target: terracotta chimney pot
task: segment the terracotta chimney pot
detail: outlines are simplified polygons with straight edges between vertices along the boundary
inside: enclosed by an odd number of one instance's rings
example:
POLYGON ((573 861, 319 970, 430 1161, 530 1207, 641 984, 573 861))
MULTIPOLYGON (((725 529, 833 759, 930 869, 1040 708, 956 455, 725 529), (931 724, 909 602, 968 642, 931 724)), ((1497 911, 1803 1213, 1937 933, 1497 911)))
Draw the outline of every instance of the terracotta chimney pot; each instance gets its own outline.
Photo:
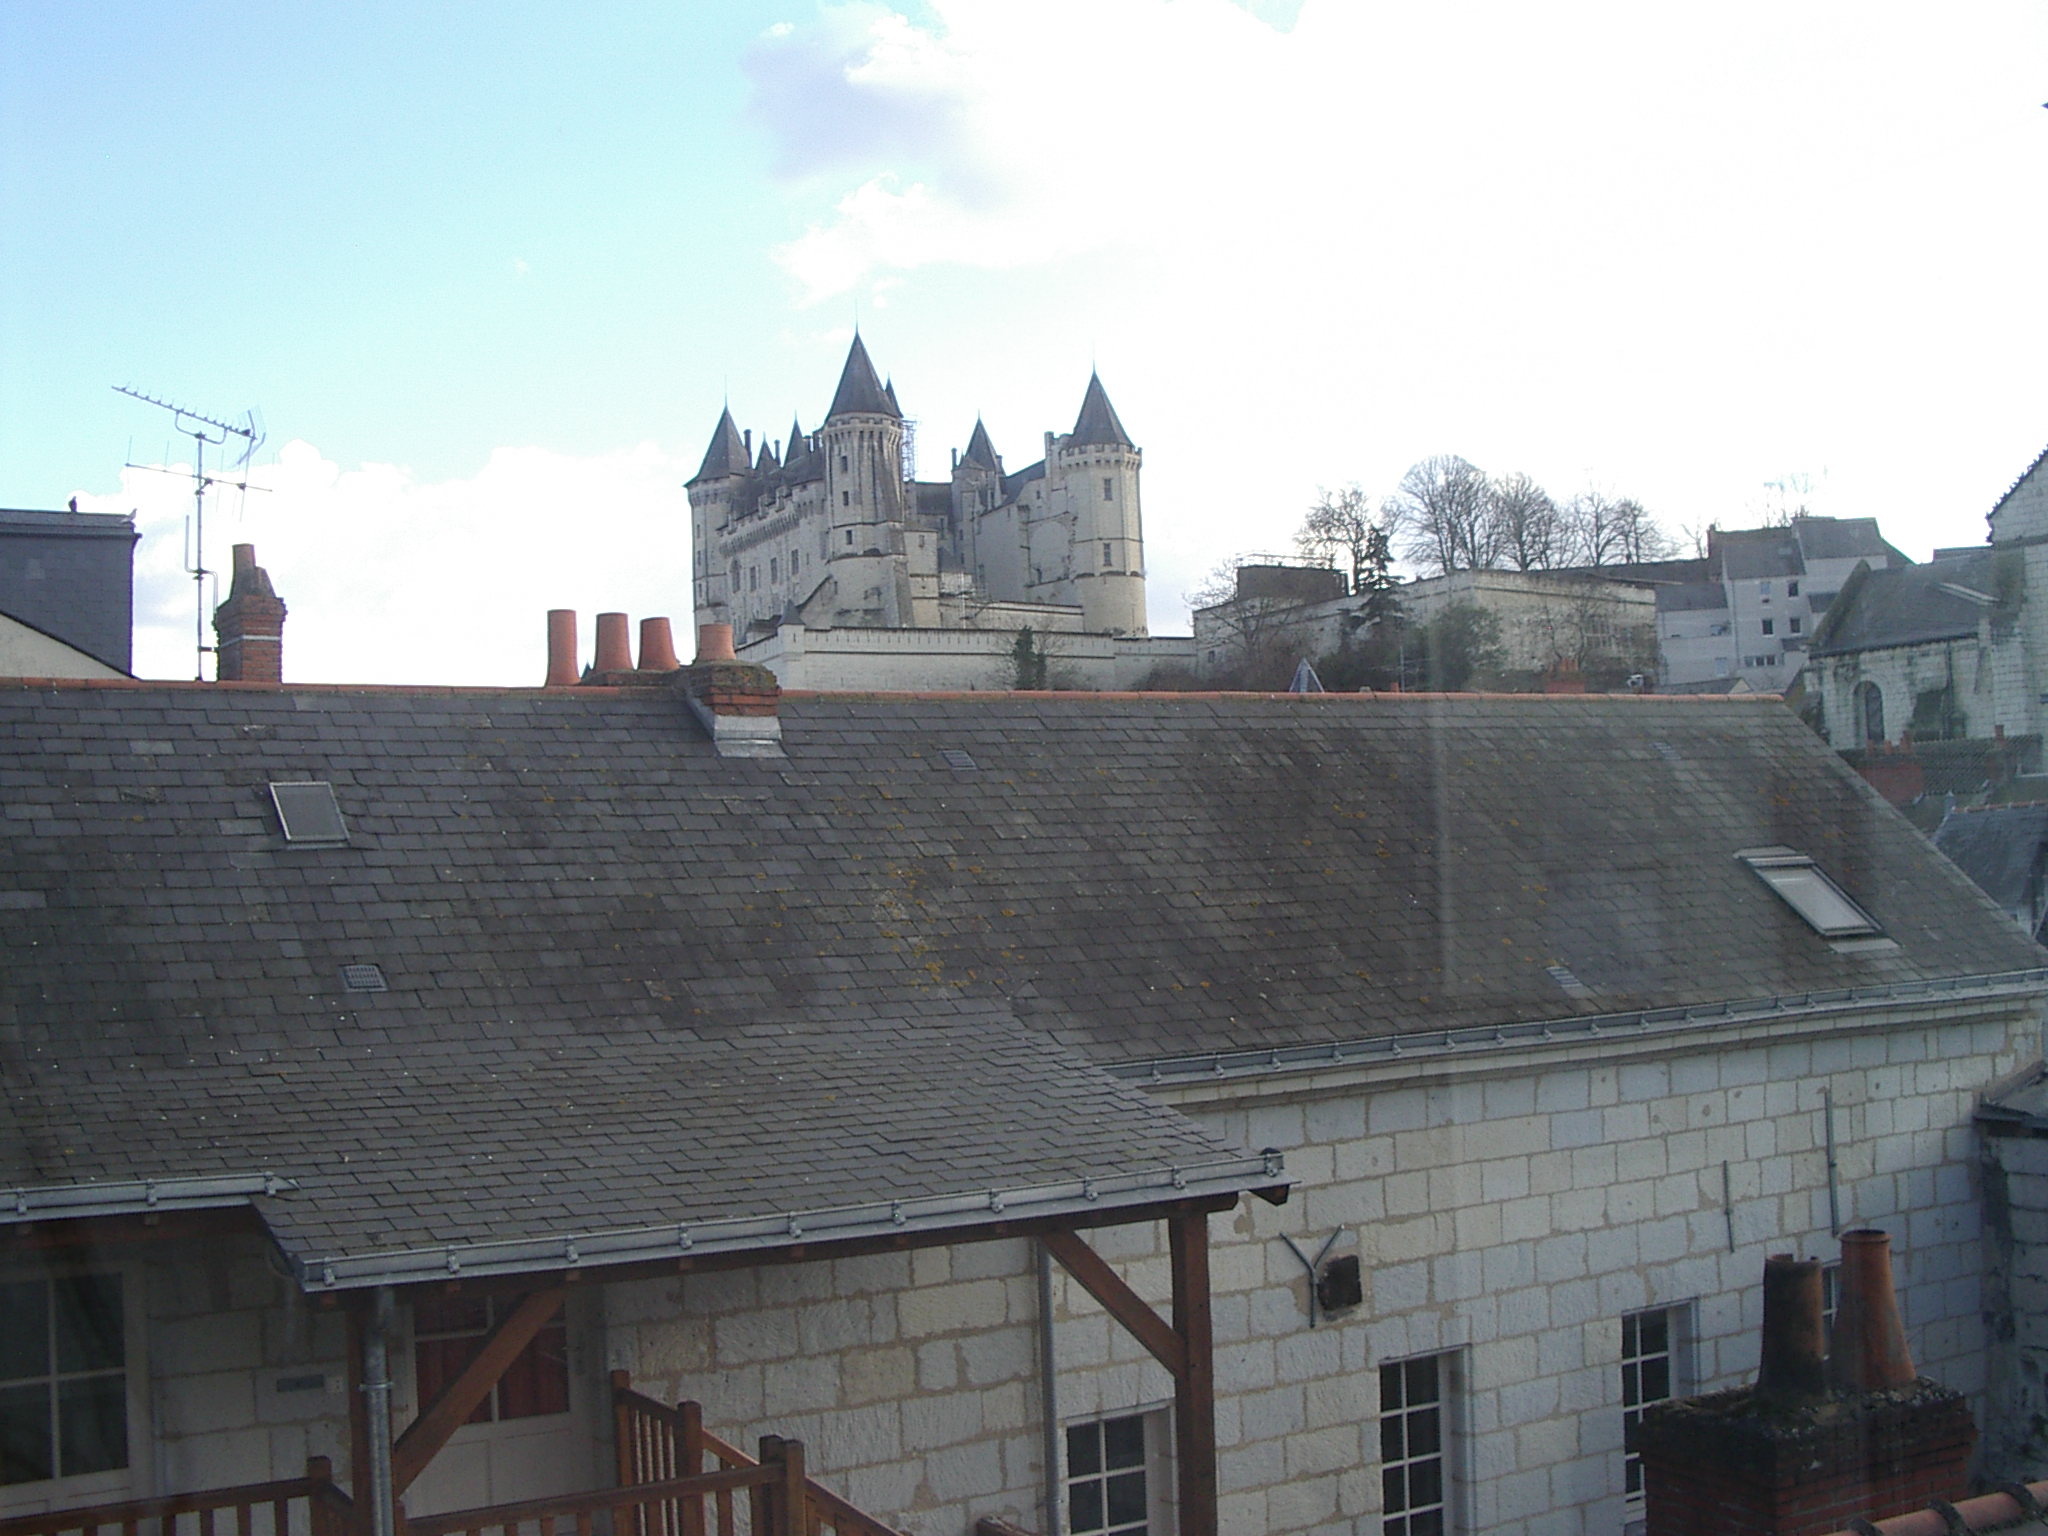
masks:
POLYGON ((1818 1260, 1796 1258, 1789 1253, 1768 1256, 1764 1273, 1762 1353, 1757 1382, 1758 1392, 1784 1408, 1815 1401, 1825 1395, 1825 1334, 1823 1312, 1822 1267, 1818 1260))
POLYGON ((665 617, 651 617, 642 620, 640 634, 639 670, 645 672, 672 672, 680 669, 681 664, 675 652, 670 618, 665 617))
POLYGON ((622 612, 599 613, 597 620, 596 653, 593 664, 594 671, 600 675, 633 671, 628 616, 622 612))
POLYGON ((732 626, 727 623, 711 623, 699 625, 696 663, 732 662, 737 659, 734 647, 732 626))
POLYGON ((575 610, 557 609, 548 612, 548 669, 544 686, 549 687, 575 686, 579 681, 577 615, 575 610))
POLYGON ((1852 1229, 1841 1234, 1842 1255, 1834 1346, 1829 1363, 1833 1385, 1849 1391, 1874 1391, 1910 1386, 1917 1378, 1898 1308, 1892 1273, 1888 1233, 1874 1229, 1852 1229))

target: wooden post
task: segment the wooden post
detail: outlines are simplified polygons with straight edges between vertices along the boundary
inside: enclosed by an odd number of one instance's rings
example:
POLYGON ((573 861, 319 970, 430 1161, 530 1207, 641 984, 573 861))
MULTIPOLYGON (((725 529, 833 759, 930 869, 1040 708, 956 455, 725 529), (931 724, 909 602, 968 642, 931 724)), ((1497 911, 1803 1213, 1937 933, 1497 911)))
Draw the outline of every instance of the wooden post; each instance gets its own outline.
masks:
POLYGON ((1167 1220, 1172 1279, 1173 1328, 1184 1348, 1184 1367, 1175 1379, 1175 1448, 1179 1506, 1177 1526, 1178 1536, 1218 1536, 1218 1486, 1209 1254, 1206 1213, 1175 1214, 1167 1220))
POLYGON ((800 1440, 786 1439, 779 1442, 781 1477, 777 1485, 775 1498, 777 1521, 776 1536, 809 1536, 810 1527, 806 1481, 804 1447, 800 1440))
MULTIPOLYGON (((637 1441, 636 1426, 623 1394, 631 1387, 631 1372, 616 1368, 610 1374, 613 1415, 615 1486, 623 1490, 644 1479, 637 1475, 636 1457, 637 1441)), ((644 1508, 633 1505, 626 1513, 624 1536, 647 1536, 644 1508)))
MULTIPOLYGON (((694 1477, 703 1471, 703 1425, 701 1404, 690 1400, 680 1400, 676 1405, 678 1425, 673 1451, 675 1464, 669 1475, 675 1477, 694 1477)), ((705 1536, 706 1527, 704 1496, 692 1495, 681 1500, 677 1536, 705 1536)), ((730 1498, 722 1493, 718 1498, 730 1498)))
POLYGON ((368 1397, 364 1389, 363 1362, 366 1321, 364 1304, 356 1303, 346 1307, 347 1340, 346 1383, 353 1518, 351 1522, 361 1533, 371 1530, 371 1499, 369 1488, 370 1442, 368 1397))
MULTIPOLYGON (((776 1511, 776 1489, 767 1483, 758 1483, 749 1488, 751 1511, 750 1529, 754 1536, 787 1536, 786 1527, 780 1523, 776 1511)), ((759 1465, 765 1468, 780 1462, 782 1443, 780 1436, 770 1434, 760 1437, 757 1447, 759 1465)))
MULTIPOLYGON (((331 1531, 331 1509, 327 1498, 331 1490, 332 1470, 329 1458, 322 1456, 309 1457, 306 1466, 306 1477, 308 1484, 308 1523, 311 1536, 335 1536, 331 1531)), ((275 1536, 287 1536, 287 1532, 281 1525, 275 1536)))

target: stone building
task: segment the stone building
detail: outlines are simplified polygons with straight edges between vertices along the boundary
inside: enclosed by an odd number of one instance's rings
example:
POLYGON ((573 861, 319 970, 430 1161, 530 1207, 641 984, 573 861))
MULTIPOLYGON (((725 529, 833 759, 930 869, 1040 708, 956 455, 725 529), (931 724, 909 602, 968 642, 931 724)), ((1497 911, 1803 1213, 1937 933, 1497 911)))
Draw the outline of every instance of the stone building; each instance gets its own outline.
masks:
MULTIPOLYGON (((1071 432, 1045 435, 1041 459, 1012 472, 979 420, 944 482, 913 478, 909 430, 891 382, 884 383, 856 335, 830 406, 815 433, 793 421, 786 440, 759 444, 725 412, 688 490, 692 516, 694 604, 698 623, 730 623, 741 655, 766 662, 788 686, 998 687, 1001 647, 1019 631, 1095 637, 1099 644, 1069 646, 1076 656, 1121 652, 1136 660, 1082 667, 1090 686, 1126 684, 1154 660, 1147 653, 1140 450, 1128 436, 1098 377, 1091 376, 1071 432), (785 626, 800 626, 813 637, 808 645, 763 645, 785 626), (860 645, 840 650, 817 636, 841 628, 865 632, 860 645), (1003 641, 976 641, 961 632, 1001 633, 1003 641)), ((1157 659, 1182 659, 1171 646, 1157 659)))
POLYGON ((139 538, 132 517, 78 512, 0 509, 0 676, 124 676, 132 662, 132 555, 139 538))
POLYGON ((1892 1232, 1915 1359, 1988 1411, 1986 1299, 1973 1098, 2038 1057, 2048 957, 1776 703, 1666 697, 786 696, 742 661, 638 671, 612 646, 592 687, 434 689, 78 683, 0 690, 9 796, 0 831, 0 1276, 9 1444, 0 1515, 263 1483, 249 1536, 272 1536, 267 1498, 355 1521, 387 1468, 418 1536, 592 1509, 669 1509, 712 1496, 641 1452, 703 1445, 679 1399, 766 1467, 719 1473, 804 1502, 839 1531, 959 1536, 985 1516, 1081 1536, 1124 1529, 1378 1535, 1385 1520, 1510 1536, 1621 1529, 1631 1501, 1623 1422, 1657 1392, 1733 1386, 1755 1368, 1756 1281, 1769 1252, 1822 1253, 1845 1224, 1892 1232))

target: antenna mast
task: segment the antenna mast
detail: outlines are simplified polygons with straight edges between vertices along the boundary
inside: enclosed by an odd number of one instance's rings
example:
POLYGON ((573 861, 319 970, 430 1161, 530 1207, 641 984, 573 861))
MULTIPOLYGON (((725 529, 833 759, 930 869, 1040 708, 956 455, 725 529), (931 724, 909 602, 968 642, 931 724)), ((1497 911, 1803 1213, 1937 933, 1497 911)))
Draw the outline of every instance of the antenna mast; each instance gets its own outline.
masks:
MULTIPOLYGON (((245 474, 248 464, 265 437, 257 426, 254 411, 246 413, 242 426, 217 420, 130 387, 112 386, 117 392, 172 412, 175 430, 192 438, 196 446, 193 473, 195 507, 185 569, 195 580, 195 680, 204 681, 204 656, 214 648, 206 643, 206 581, 215 574, 204 566, 204 510, 207 488, 218 483, 228 483, 245 492, 248 488, 246 477, 236 480, 205 473, 204 449, 208 444, 223 445, 232 437, 244 440, 244 447, 234 459, 233 470, 245 474)), ((129 464, 131 468, 161 468, 129 464)))

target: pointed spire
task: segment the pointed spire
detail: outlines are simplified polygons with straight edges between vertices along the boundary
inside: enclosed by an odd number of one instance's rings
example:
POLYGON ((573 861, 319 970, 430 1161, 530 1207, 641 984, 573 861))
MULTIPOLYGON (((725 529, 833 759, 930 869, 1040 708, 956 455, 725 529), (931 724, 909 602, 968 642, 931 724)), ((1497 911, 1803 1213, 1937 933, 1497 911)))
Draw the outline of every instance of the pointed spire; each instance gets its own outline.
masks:
POLYGON ((805 457, 808 451, 808 446, 798 418, 793 416, 785 448, 784 465, 793 465, 805 457))
POLYGON ((1092 371, 1082 407, 1070 438, 1072 446, 1095 445, 1135 447, 1118 418, 1097 374, 1092 371))
POLYGON ((1000 469, 992 442, 983 422, 978 415, 974 430, 961 461, 964 465, 970 463, 994 471, 1000 469))
POLYGON ((754 466, 756 474, 764 476, 779 470, 780 464, 769 441, 764 438, 754 466))
POLYGON ((864 413, 901 417, 892 396, 885 390, 870 360, 860 336, 856 332, 828 414, 828 420, 848 413, 864 413))
POLYGON ((901 413, 893 383, 893 376, 884 384, 884 393, 892 411, 900 417, 901 413))
POLYGON ((748 472, 747 449, 728 407, 724 410, 697 475, 688 483, 748 472))

